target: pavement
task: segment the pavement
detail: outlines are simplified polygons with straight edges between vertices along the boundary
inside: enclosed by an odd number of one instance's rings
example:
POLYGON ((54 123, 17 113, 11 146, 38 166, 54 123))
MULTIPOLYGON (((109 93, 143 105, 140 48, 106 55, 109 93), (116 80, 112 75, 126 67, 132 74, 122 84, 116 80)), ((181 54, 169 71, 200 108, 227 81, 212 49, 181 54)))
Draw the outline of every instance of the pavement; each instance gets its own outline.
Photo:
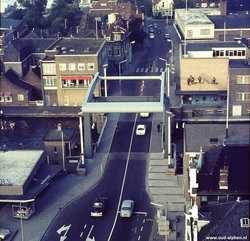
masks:
MULTIPOLYGON (((45 205, 42 201, 37 200, 36 211, 28 220, 13 219, 12 214, 11 205, 7 204, 0 209, 1 213, 0 218, 0 226, 7 228, 14 234, 8 240, 18 241, 22 240, 21 229, 21 224, 23 228, 23 240, 32 241, 40 241, 52 220, 57 216, 58 212, 81 195, 88 191, 96 185, 100 179, 104 171, 115 130, 116 124, 119 118, 119 114, 107 114, 107 121, 102 133, 102 137, 97 150, 94 154, 93 159, 86 159, 87 175, 81 175, 69 174, 55 179, 40 199, 54 200, 49 202, 49 205, 45 205), (57 190, 63 190, 63 195, 57 190), (40 209, 40 203, 44 204, 40 209)), ((156 217, 150 241, 177 240, 184 241, 184 206, 185 202, 184 198, 183 175, 168 176, 166 172, 168 168, 167 160, 163 156, 161 145, 162 135, 157 129, 157 125, 162 119, 162 114, 156 112, 153 116, 150 148, 148 157, 147 180, 147 190, 152 201, 159 210, 160 215, 156 217), (158 231, 160 227, 162 217, 169 220, 170 236, 159 235, 158 231)), ((128 65, 123 74, 124 75, 134 71, 144 51, 142 51, 133 56, 133 65, 128 65)))

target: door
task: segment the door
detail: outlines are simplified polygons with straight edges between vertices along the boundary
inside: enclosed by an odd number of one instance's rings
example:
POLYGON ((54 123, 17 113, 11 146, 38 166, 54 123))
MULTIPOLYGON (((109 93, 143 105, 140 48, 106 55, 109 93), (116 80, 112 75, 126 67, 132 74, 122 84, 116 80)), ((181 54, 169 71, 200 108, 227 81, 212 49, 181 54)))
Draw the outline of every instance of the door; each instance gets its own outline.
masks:
POLYGON ((49 95, 45 95, 45 106, 50 106, 50 96, 49 95))

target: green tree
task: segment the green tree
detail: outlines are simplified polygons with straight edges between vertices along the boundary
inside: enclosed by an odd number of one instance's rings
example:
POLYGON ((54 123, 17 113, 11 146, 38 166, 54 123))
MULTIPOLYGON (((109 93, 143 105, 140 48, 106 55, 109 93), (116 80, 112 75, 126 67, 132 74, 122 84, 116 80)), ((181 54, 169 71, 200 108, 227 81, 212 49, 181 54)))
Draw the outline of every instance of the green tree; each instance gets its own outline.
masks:
POLYGON ((18 0, 18 2, 25 11, 25 15, 23 19, 29 27, 34 27, 38 26, 39 27, 43 27, 41 23, 44 21, 43 18, 43 14, 47 4, 47 0, 18 0))
POLYGON ((75 19, 78 15, 78 14, 77 10, 67 4, 65 0, 55 0, 53 4, 52 5, 51 12, 49 16, 49 22, 51 23, 50 27, 50 31, 54 33, 60 32, 61 33, 64 35, 65 35, 70 27, 75 24, 75 19))

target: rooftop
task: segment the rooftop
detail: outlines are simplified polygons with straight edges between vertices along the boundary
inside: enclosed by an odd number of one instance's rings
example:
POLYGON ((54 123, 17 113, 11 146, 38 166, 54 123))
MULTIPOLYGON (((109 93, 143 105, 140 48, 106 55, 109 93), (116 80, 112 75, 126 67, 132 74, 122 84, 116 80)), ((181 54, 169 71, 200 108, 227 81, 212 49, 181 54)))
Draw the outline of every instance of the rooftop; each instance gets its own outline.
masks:
POLYGON ((248 60, 230 60, 229 62, 230 68, 241 68, 248 69, 250 72, 248 60))
POLYGON ((188 9, 186 12, 186 9, 176 9, 175 12, 184 24, 185 25, 201 25, 205 24, 214 25, 210 19, 206 16, 202 9, 196 8, 191 8, 193 9, 188 9))
POLYGON ((56 55, 94 55, 98 54, 98 53, 104 44, 106 40, 102 39, 84 38, 60 38, 60 39, 53 43, 48 49, 49 50, 54 50, 59 47, 61 51, 56 55))
POLYGON ((43 152, 42 150, 18 150, 14 151, 0 152, 0 179, 3 180, 7 180, 7 179, 11 182, 13 186, 21 186, 24 184, 38 162, 43 152))
MULTIPOLYGON (((195 152, 199 153, 201 147, 206 153, 210 148, 210 138, 218 138, 218 145, 222 145, 225 138, 226 130, 226 124, 224 123, 213 124, 207 123, 203 123, 199 124, 185 124, 185 142, 187 152, 195 152)), ((228 136, 230 137, 226 141, 227 144, 232 145, 249 145, 249 138, 250 128, 249 123, 229 123, 228 136)))

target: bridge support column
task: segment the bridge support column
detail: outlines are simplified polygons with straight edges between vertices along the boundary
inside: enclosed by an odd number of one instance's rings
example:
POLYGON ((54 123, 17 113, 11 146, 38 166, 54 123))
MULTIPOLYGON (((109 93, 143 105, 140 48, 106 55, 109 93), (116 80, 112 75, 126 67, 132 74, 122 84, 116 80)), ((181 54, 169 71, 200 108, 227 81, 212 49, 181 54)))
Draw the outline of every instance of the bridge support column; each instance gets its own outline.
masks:
POLYGON ((89 113, 84 113, 84 145, 85 157, 88 158, 92 158, 93 156, 92 138, 92 134, 91 129, 92 121, 91 114, 89 113))

